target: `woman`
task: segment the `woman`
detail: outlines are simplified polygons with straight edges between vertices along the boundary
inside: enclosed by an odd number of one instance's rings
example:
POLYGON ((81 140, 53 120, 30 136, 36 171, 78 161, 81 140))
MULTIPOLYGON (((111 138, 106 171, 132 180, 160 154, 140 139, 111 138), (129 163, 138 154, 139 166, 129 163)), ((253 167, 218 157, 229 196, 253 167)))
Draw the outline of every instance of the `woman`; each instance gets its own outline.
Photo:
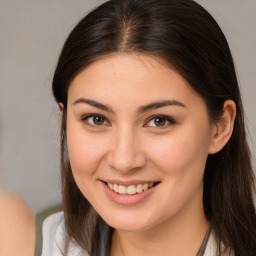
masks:
POLYGON ((13 193, 0 192, 0 203, 1 207, 0 216, 0 256, 14 256, 18 255, 25 256, 34 256, 35 226, 35 220, 34 215, 31 210, 27 207, 22 199, 17 195, 13 193))
POLYGON ((68 37, 60 56, 53 80, 53 93, 62 113, 61 144, 63 211, 48 218, 44 225, 44 242, 43 255, 129 255, 206 255, 240 255, 253 256, 256 251, 256 225, 255 210, 252 199, 255 188, 249 150, 246 139, 241 98, 229 46, 220 28, 207 11, 191 0, 112 0, 103 4, 81 20, 68 37))

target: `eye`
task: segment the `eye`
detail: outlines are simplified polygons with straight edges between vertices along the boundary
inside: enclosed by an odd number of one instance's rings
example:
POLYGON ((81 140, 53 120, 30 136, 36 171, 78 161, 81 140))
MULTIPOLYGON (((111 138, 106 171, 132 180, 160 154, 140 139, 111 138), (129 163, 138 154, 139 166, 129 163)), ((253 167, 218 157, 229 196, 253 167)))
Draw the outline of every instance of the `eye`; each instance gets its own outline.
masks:
POLYGON ((165 127, 176 123, 173 118, 167 116, 161 115, 157 115, 152 117, 147 121, 146 126, 153 127, 165 127))
POLYGON ((107 118, 102 117, 104 116, 93 114, 89 114, 91 115, 86 115, 86 116, 82 118, 82 120, 91 125, 100 126, 104 125, 108 123, 106 119, 107 118))

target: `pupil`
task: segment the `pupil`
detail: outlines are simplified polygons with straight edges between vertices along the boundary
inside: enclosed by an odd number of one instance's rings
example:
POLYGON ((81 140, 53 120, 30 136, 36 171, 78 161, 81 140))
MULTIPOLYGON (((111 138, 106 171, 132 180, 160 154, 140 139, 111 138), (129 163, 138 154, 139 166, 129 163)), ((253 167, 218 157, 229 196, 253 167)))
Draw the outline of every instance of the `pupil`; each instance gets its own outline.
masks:
POLYGON ((104 123, 104 119, 102 117, 98 116, 96 116, 96 118, 95 116, 93 120, 96 125, 102 125, 104 123))
POLYGON ((158 126, 164 126, 166 121, 164 118, 156 118, 155 121, 155 125, 158 126))

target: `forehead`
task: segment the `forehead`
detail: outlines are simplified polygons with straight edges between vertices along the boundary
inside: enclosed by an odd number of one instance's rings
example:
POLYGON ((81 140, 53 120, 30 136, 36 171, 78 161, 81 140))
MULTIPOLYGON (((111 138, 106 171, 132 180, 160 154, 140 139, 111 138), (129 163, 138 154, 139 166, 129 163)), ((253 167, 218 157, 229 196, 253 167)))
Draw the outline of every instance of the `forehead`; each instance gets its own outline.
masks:
POLYGON ((174 98, 177 100, 181 99, 186 102, 195 100, 195 97, 199 97, 186 80, 167 63, 159 57, 150 55, 138 54, 116 54, 106 56, 94 62, 79 73, 72 81, 68 91, 68 98, 74 100, 78 97, 95 97, 99 100, 104 100, 117 97, 125 99, 135 100, 137 98, 142 101, 163 100, 162 98, 174 98))

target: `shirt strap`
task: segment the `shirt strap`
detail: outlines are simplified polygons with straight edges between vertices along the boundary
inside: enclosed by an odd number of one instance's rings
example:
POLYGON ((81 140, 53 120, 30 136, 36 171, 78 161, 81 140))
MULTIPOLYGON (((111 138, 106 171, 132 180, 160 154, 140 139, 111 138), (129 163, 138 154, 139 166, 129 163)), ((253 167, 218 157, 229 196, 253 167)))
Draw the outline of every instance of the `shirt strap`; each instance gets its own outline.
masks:
POLYGON ((209 239, 212 229, 211 225, 208 229, 208 230, 201 245, 199 250, 196 256, 203 256, 207 245, 207 243, 209 239))

